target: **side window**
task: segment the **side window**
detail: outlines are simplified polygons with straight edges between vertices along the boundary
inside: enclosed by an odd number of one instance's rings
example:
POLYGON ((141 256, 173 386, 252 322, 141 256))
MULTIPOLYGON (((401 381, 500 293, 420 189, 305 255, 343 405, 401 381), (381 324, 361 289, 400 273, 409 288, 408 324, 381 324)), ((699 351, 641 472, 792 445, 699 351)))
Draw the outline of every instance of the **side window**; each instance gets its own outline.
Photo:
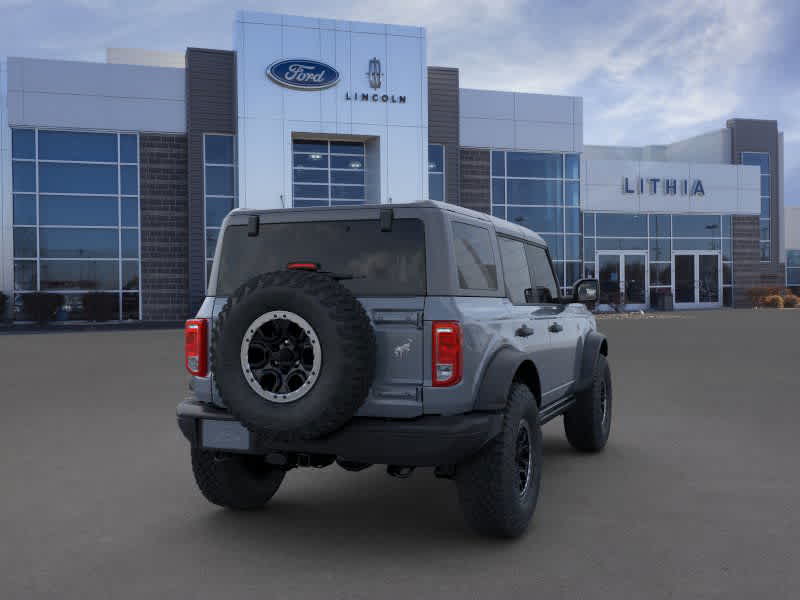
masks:
POLYGON ((502 262, 503 271, 507 294, 513 305, 526 304, 531 298, 531 277, 526 256, 524 244, 518 241, 502 237, 498 237, 502 262))
POLYGON ((498 286, 495 258, 494 258, 488 229, 462 223, 454 222, 452 226, 454 237, 455 255, 458 272, 459 284, 462 289, 481 290, 496 290, 498 286))
POLYGON ((557 301, 559 297, 558 287, 549 258, 546 252, 543 248, 526 243, 526 252, 530 268, 531 278, 533 282, 533 295, 532 302, 537 303, 552 303, 557 301))

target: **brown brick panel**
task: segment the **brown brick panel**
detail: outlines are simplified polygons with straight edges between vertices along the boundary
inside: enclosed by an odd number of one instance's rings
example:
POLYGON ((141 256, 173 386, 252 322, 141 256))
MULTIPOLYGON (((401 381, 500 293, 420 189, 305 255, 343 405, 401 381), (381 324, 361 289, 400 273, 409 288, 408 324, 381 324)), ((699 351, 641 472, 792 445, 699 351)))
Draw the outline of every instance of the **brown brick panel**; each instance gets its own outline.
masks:
POLYGON ((460 156, 461 206, 486 213, 490 213, 490 154, 489 150, 473 149, 461 149, 460 156))
POLYGON ((444 144, 445 156, 445 198, 447 202, 459 204, 460 157, 459 146, 459 73, 457 68, 437 67, 428 67, 428 113, 429 143, 444 144))

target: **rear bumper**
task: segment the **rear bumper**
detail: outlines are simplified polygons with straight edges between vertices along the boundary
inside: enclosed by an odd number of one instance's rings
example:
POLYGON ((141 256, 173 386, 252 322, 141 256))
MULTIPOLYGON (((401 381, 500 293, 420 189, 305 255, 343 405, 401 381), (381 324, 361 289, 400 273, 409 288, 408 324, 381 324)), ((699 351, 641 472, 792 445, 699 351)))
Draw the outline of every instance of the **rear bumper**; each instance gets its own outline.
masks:
POLYGON ((345 460, 375 464, 388 464, 408 466, 431 466, 455 464, 474 454, 499 433, 502 425, 502 415, 493 413, 473 413, 451 416, 426 416, 408 420, 397 420, 360 417, 353 419, 339 430, 323 438, 289 443, 267 439, 244 428, 230 413, 208 404, 194 400, 187 400, 178 405, 177 418, 180 429, 192 446, 236 452, 264 454, 271 452, 289 452, 311 454, 334 455, 345 460))

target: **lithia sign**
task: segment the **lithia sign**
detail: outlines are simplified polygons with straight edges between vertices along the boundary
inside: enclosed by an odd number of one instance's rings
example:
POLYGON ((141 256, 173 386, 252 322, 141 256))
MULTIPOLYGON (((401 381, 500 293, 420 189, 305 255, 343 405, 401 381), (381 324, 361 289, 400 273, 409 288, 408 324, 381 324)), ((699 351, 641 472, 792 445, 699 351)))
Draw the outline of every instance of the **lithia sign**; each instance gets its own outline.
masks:
MULTIPOLYGON (((340 80, 340 74, 338 70, 327 64, 319 61, 308 59, 281 59, 271 64, 267 69, 267 76, 274 82, 285 87, 298 90, 322 90, 335 86, 340 80)), ((369 61, 368 70, 365 74, 372 92, 346 91, 344 97, 346 101, 362 102, 393 103, 406 104, 406 96, 382 93, 376 92, 382 87, 384 76, 379 58, 375 57, 369 61)))
POLYGON ((622 186, 622 192, 625 194, 632 194, 643 195, 646 189, 649 194, 655 194, 660 191, 665 195, 679 195, 705 196, 704 188, 701 180, 697 179, 695 180, 667 178, 635 178, 623 177, 622 186))

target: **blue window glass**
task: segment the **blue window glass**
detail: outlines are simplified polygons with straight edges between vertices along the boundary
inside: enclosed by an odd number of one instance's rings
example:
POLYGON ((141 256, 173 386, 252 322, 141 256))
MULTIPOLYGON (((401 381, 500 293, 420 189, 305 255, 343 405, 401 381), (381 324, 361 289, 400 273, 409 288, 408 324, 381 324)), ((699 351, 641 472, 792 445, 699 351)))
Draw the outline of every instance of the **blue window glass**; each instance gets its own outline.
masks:
POLYGON ((723 285, 728 285, 732 284, 732 265, 729 263, 723 263, 723 285))
POLYGON ((732 217, 729 215, 723 215, 721 218, 722 227, 721 231, 723 237, 732 237, 732 217))
POLYGON ((561 286, 564 280, 564 262, 560 260, 555 260, 554 258, 553 263, 553 268, 559 287, 561 286))
POLYGON ((589 261, 594 261, 595 257, 595 242, 593 238, 584 238, 583 244, 584 260, 589 261))
POLYGON ((364 166, 364 161, 362 158, 355 156, 330 156, 331 168, 336 169, 348 169, 363 170, 364 166))
POLYGON ((23 261, 14 261, 14 291, 35 291, 37 288, 37 279, 36 275, 37 263, 33 260, 27 260, 23 261))
MULTIPOLYGON (((296 167, 318 168, 327 169, 328 167, 328 155, 326 154, 315 153, 307 154, 301 154, 295 153, 293 156, 293 166, 296 167)), ((347 157, 341 157, 345 159, 347 157)))
MULTIPOLYGON (((548 248, 552 260, 557 261, 563 260, 564 256, 564 246, 563 235, 541 235, 541 236, 548 246, 548 248)), ((558 267, 555 271, 559 272, 558 267)))
POLYGON ((531 153, 523 152, 507 152, 507 161, 508 177, 561 178, 563 173, 562 164, 562 154, 556 154, 531 153))
POLYGON ((719 237, 721 234, 721 228, 720 217, 717 215, 673 215, 673 233, 674 237, 719 237))
POLYGON ((442 173, 444 170, 444 147, 440 144, 429 144, 428 149, 428 158, 429 162, 428 166, 429 172, 438 173, 442 173))
POLYGON ((560 207, 522 207, 508 206, 508 220, 526 227, 536 232, 559 233, 563 231, 563 209, 560 207))
POLYGON ((219 229, 206 229, 206 246, 207 258, 212 259, 214 255, 219 234, 219 229))
POLYGON ((28 129, 12 129, 12 158, 27 159, 35 159, 35 135, 34 130, 28 129))
POLYGON ((800 268, 793 268, 787 270, 787 285, 794 286, 800 286, 800 268))
MULTIPOLYGON (((364 185, 364 170, 353 170, 341 171, 333 170, 331 173, 331 183, 354 184, 364 185)), ((438 181, 438 185, 437 188, 439 197, 432 199, 442 199, 443 178, 443 174, 430 174, 430 181, 438 181)))
POLYGON ((671 264, 667 263, 668 264, 651 264, 649 269, 650 271, 650 285, 666 286, 671 285, 671 264))
POLYGON ((770 242, 764 242, 762 241, 759 246, 760 246, 760 260, 763 262, 769 262, 771 255, 771 247, 770 242))
POLYGON ((138 163, 138 147, 137 136, 132 134, 122 134, 120 137, 120 162, 125 163, 138 163))
POLYGON ((592 263, 584 263, 584 271, 585 275, 583 275, 587 278, 595 278, 595 265, 592 261, 592 263))
POLYGON ((121 254, 123 258, 139 258, 139 231, 135 229, 123 229, 121 232, 121 254))
POLYGON ((639 239, 633 238, 624 238, 620 239, 610 238, 596 238, 596 251, 607 250, 646 250, 648 242, 646 238, 639 239))
POLYGON ((211 166, 206 168, 206 194, 211 195, 234 195, 234 167, 227 167, 211 166))
POLYGON ((295 184, 294 187, 294 198, 319 199, 327 199, 329 196, 329 187, 325 185, 295 184))
POLYGON ((351 142, 335 141, 330 143, 330 154, 346 154, 364 156, 364 144, 361 142, 351 142))
POLYGON ((35 163, 27 162, 13 161, 12 166, 12 186, 13 192, 36 192, 35 163))
POLYGON ((721 250, 721 244, 720 239, 712 238, 673 238, 673 248, 675 251, 682 250, 721 250))
POLYGON ((135 166, 120 166, 121 184, 121 193, 124 195, 138 195, 138 168, 135 166))
POLYGON ((584 215, 583 224, 584 230, 583 232, 585 236, 595 236, 595 220, 594 213, 585 213, 584 215))
POLYGON ((119 263, 115 261, 70 260, 60 261, 41 260, 41 290, 119 290, 119 263))
POLYGON ((206 200, 206 227, 217 227, 221 226, 222 221, 227 214, 233 209, 233 198, 209 197, 206 200))
POLYGON ((331 200, 331 206, 358 206, 364 202, 360 200, 331 200))
POLYGON ((765 219, 761 219, 759 225, 760 236, 760 240, 770 240, 770 221, 765 219))
POLYGON ((559 205, 563 204, 562 197, 562 185, 560 181, 551 181, 508 179, 508 204, 535 205, 559 205))
POLYGON ((492 178, 492 204, 504 204, 506 199, 505 196, 505 179, 497 178, 492 178))
POLYGON ((41 194, 40 199, 40 225, 59 225, 114 226, 118 225, 117 212, 117 198, 106 196, 70 196, 41 194))
POLYGON ((13 253, 14 257, 23 258, 36 258, 36 229, 29 227, 15 227, 13 233, 13 253))
POLYGON ((326 169, 318 169, 296 168, 294 170, 294 181, 301 183, 328 183, 328 177, 329 171, 326 169))
POLYGON ((577 235, 565 235, 565 260, 581 260, 581 238, 577 235))
MULTIPOLYGON (((431 173, 429 176, 429 198, 432 200, 444 201, 444 178, 443 174, 437 174, 431 173)), ((335 183, 338 178, 336 176, 337 172, 333 171, 332 175, 335 183)), ((363 183, 363 172, 360 172, 361 178, 363 183)))
POLYGON ((582 278, 581 272, 582 268, 582 263, 578 262, 566 262, 565 265, 565 280, 564 278, 565 285, 570 287, 574 285, 576 282, 582 278))
POLYGON ((650 261, 671 261, 671 242, 669 238, 665 239, 651 238, 650 243, 650 261))
POLYGON ((506 207, 501 205, 502 206, 493 206, 492 209, 492 215, 497 218, 506 219, 506 207))
POLYGON ((787 250, 787 267, 796 268, 800 268, 800 250, 787 250))
POLYGON ((139 265, 138 261, 122 261, 122 289, 127 290, 135 290, 139 289, 139 265))
POLYGON ((205 136, 205 163, 210 164, 221 164, 230 165, 234 164, 234 136, 210 135, 205 136))
POLYGON ((115 258, 119 257, 118 246, 117 229, 107 229, 41 228, 39 234, 40 256, 46 258, 115 258))
POLYGON ((505 176, 505 152, 501 151, 493 151, 491 154, 491 176, 505 176))
POLYGON ((48 163, 39 163, 39 178, 40 192, 67 193, 117 194, 117 165, 95 165, 48 163))
POLYGON ((770 187, 770 175, 761 175, 761 196, 771 196, 770 187))
POLYGON ((128 227, 136 227, 139 223, 139 215, 138 202, 137 198, 122 197, 121 202, 121 225, 128 227))
POLYGON ((596 236, 647 237, 647 219, 646 215, 632 214, 596 213, 596 236))
POLYGON ((328 200, 299 199, 295 198, 293 201, 293 206, 302 208, 326 206, 328 205, 328 200))
POLYGON ((722 242, 722 256, 723 260, 728 261, 733 261, 732 250, 732 240, 729 238, 723 238, 721 244, 722 242))
POLYGON ((580 183, 578 182, 567 181, 565 184, 565 203, 569 206, 574 206, 576 207, 580 205, 580 183))
POLYGON ((761 207, 760 216, 763 218, 769 218, 770 214, 770 198, 766 197, 761 197, 761 207))
POLYGON ((54 160, 100 162, 118 162, 117 145, 117 134, 59 131, 43 131, 39 130, 38 160, 54 160))
POLYGON ((350 186, 332 185, 331 190, 332 198, 338 199, 359 200, 364 200, 364 186, 350 186))
POLYGON ((650 226, 650 237, 671 237, 671 226, 670 215, 664 214, 653 214, 649 216, 650 226))
POLYGON ((577 154, 565 154, 565 178, 578 180, 580 177, 580 156, 577 154))
POLYGON ((741 157, 742 159, 742 164, 749 165, 759 166, 762 174, 769 174, 769 166, 770 160, 769 153, 757 152, 743 152, 741 157))
POLYGON ((566 207, 565 210, 565 233, 580 233, 580 212, 578 208, 566 207))
POLYGON ((16 225, 36 225, 36 196, 33 194, 13 194, 13 223, 16 225))
POLYGON ((328 152, 328 146, 327 142, 310 140, 293 140, 293 152, 316 153, 322 153, 324 154, 328 152))

